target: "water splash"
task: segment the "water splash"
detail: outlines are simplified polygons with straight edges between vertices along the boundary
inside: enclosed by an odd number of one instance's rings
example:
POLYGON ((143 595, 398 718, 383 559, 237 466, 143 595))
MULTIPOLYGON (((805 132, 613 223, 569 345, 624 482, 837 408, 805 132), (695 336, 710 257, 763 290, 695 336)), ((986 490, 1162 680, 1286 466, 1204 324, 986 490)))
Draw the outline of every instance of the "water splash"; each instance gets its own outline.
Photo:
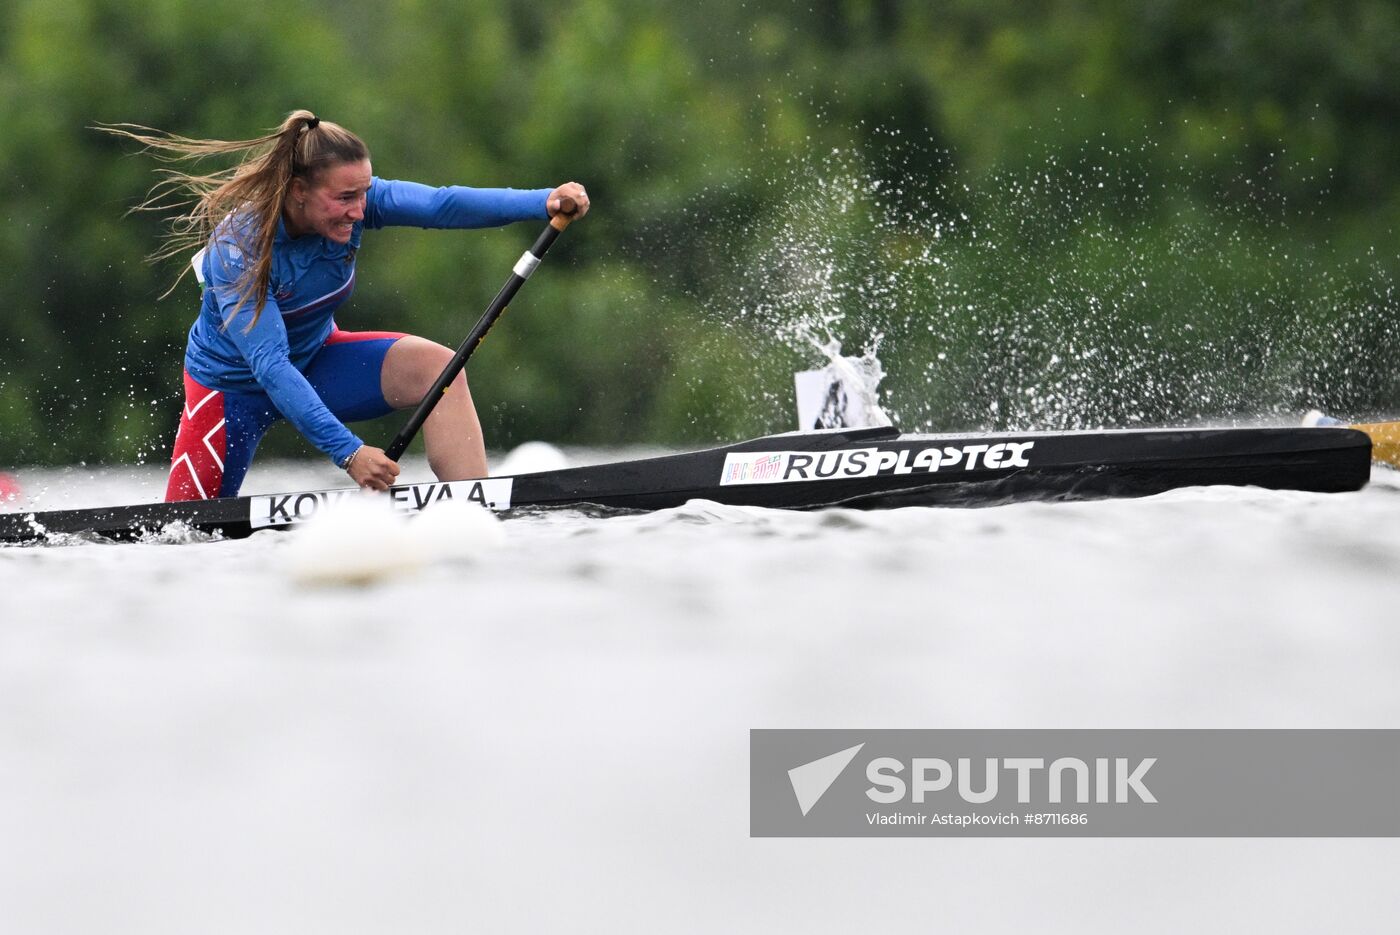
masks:
POLYGON ((876 396, 909 429, 1070 429, 1120 425, 1279 420, 1315 406, 1356 415, 1400 405, 1400 302, 1383 258, 1334 246, 1321 205, 1293 205, 1245 172, 1219 198, 1202 197, 1204 180, 1187 168, 1154 177, 1146 141, 1140 151, 1085 148, 1073 158, 1048 152, 1039 162, 977 178, 953 172, 942 178, 915 178, 907 169, 930 162, 892 150, 876 158, 844 149, 790 161, 741 182, 757 192, 745 217, 721 211, 702 220, 698 243, 718 277, 701 278, 690 293, 728 332, 742 331, 747 361, 728 361, 728 379, 759 387, 747 400, 774 424, 791 408, 773 373, 830 365, 839 346, 856 347, 888 373, 888 387, 876 396))

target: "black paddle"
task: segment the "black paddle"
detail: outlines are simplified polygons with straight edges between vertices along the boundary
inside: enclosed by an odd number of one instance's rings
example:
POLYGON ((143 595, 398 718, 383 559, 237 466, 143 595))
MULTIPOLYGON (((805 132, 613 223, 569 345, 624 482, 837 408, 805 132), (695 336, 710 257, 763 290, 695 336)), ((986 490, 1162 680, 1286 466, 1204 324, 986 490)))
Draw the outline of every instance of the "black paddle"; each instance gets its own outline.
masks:
POLYGON ((474 351, 524 283, 534 271, 552 244, 573 219, 577 212, 577 203, 565 196, 559 199, 559 209, 529 251, 522 256, 515 266, 512 274, 420 403, 408 421, 385 450, 385 454, 393 461, 399 460, 415 436, 474 351))

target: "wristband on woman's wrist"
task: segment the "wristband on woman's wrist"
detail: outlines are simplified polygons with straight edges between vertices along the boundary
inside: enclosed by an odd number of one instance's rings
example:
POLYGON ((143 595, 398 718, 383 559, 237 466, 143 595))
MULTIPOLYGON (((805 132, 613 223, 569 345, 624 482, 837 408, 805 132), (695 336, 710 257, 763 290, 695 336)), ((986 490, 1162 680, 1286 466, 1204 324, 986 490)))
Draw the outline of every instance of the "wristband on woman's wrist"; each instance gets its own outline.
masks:
POLYGON ((348 456, 340 466, 344 470, 348 472, 353 462, 360 451, 364 446, 362 445, 348 456))

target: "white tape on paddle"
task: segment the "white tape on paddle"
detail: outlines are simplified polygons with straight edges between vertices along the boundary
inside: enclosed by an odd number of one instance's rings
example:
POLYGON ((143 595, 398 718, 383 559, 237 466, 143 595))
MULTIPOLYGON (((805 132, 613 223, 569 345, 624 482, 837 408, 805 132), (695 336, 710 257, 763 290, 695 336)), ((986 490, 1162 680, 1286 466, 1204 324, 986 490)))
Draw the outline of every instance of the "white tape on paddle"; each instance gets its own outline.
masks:
POLYGON ((516 264, 513 271, 518 276, 522 279, 528 279, 539 265, 542 260, 527 250, 522 256, 516 264))

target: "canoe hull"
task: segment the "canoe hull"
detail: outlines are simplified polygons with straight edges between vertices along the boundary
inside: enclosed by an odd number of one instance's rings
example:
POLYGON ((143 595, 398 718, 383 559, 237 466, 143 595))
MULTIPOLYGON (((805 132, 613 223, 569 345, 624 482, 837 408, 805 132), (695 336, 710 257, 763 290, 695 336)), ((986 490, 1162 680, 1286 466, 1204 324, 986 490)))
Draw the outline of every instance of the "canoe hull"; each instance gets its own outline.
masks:
MULTIPOLYGON (((903 435, 889 428, 778 435, 718 448, 646 459, 478 481, 404 485, 390 493, 393 506, 411 512, 443 499, 470 499, 495 509, 601 507, 623 510, 658 510, 701 498, 734 505, 794 509, 838 506, 867 509, 919 506, 976 507, 1031 500, 1071 500, 1144 496, 1188 486, 1229 485, 1320 492, 1359 490, 1370 479, 1371 441, 1365 433, 1347 428, 1279 428, 1126 430, 1091 432, 955 435, 903 435)), ((355 491, 342 490, 176 503, 0 515, 0 542, 39 540, 56 533, 132 539, 179 522, 200 531, 239 538, 259 529, 297 525, 355 491)))

